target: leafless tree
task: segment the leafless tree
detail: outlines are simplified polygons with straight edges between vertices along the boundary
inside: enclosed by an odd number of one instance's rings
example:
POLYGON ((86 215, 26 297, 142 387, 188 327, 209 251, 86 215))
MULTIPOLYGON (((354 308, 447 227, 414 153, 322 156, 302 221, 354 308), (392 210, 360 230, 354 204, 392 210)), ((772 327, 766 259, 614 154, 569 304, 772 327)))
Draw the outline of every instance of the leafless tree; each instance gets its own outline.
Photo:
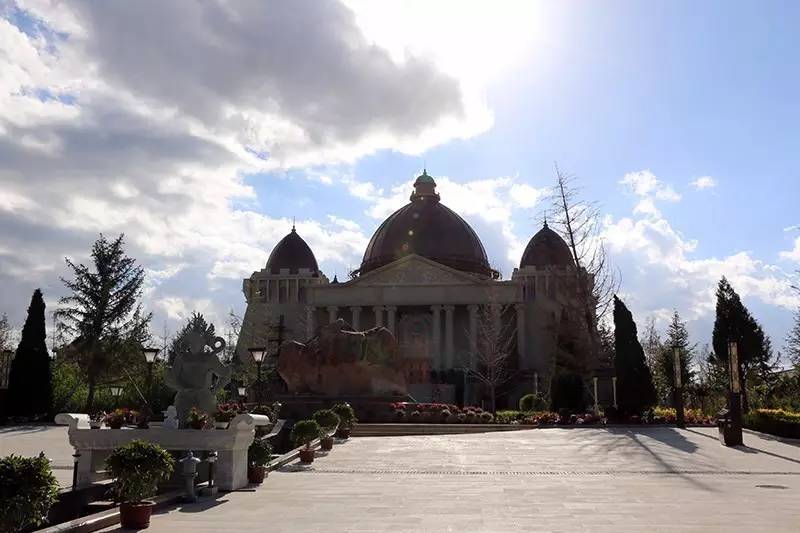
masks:
POLYGON ((572 255, 575 280, 577 291, 576 311, 580 317, 588 337, 592 360, 598 360, 601 348, 597 325, 607 314, 620 285, 620 274, 610 264, 603 242, 600 214, 597 203, 583 199, 575 177, 565 174, 556 165, 556 183, 552 190, 550 210, 548 219, 566 242, 572 255))
MULTIPOLYGON (((791 361, 796 367, 800 367, 800 307, 795 310, 794 319, 794 323, 786 339, 786 351, 791 361)), ((796 285, 792 285, 792 287, 798 294, 800 297, 800 282, 796 285)), ((798 275, 800 276, 800 271, 797 271, 798 275)))
POLYGON ((465 365, 468 369, 469 374, 473 376, 488 389, 491 402, 491 412, 496 413, 496 399, 498 389, 511 380, 514 374, 511 364, 511 360, 513 345, 516 329, 510 321, 504 321, 502 317, 503 306, 495 303, 488 303, 477 307, 476 334, 476 351, 470 355, 471 361, 465 365))

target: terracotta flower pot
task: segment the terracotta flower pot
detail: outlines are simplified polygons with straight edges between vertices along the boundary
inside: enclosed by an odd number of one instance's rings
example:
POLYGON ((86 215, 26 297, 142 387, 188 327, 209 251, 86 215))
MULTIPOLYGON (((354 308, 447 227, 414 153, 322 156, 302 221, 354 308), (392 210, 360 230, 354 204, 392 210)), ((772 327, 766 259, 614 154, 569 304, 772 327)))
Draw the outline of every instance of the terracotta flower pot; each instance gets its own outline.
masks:
POLYGON ((123 425, 121 421, 119 422, 108 422, 108 427, 111 429, 121 429, 122 425, 123 425))
POLYGON ((125 503, 120 504, 120 522, 123 529, 144 529, 149 527, 151 514, 154 506, 154 502, 142 502, 137 504, 125 503))
POLYGON ((200 430, 204 429, 205 425, 205 422, 198 421, 196 422, 192 422, 190 423, 190 427, 191 429, 200 430))
POLYGON ((337 429, 336 436, 336 437, 342 439, 347 439, 350 437, 351 429, 349 428, 341 427, 337 429))
POLYGON ((248 482, 252 484, 262 484, 267 474, 265 466, 249 465, 248 468, 248 482))
POLYGON ((334 442, 334 438, 331 436, 327 436, 322 438, 320 442, 321 444, 321 449, 325 451, 329 451, 332 450, 334 442))
POLYGON ((315 449, 310 449, 305 448, 300 450, 299 454, 300 456, 300 461, 305 464, 309 464, 313 462, 315 457, 315 449))

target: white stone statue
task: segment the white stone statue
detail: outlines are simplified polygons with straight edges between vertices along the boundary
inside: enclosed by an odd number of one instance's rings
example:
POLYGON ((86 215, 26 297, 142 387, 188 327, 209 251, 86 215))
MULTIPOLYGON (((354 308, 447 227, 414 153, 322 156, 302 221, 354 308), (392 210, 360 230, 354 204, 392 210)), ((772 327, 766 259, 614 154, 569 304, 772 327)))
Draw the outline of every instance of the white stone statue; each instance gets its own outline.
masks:
POLYGON ((177 414, 177 408, 173 405, 169 405, 167 410, 163 411, 164 418, 163 427, 165 429, 176 429, 180 426, 177 414))
POLYGON ((231 366, 223 365, 217 356, 225 348, 225 341, 220 336, 209 339, 198 331, 192 331, 187 334, 184 340, 186 347, 185 351, 177 355, 165 376, 165 383, 177 392, 174 404, 178 414, 180 426, 184 426, 189 412, 193 406, 211 416, 216 407, 216 393, 231 381, 231 366))

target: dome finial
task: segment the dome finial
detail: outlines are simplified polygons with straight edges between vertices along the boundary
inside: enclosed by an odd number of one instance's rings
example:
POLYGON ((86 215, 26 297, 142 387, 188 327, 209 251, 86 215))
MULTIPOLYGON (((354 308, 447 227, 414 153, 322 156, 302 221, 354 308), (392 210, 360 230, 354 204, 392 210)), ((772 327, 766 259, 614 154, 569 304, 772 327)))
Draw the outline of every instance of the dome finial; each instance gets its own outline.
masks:
POLYGON ((547 216, 545 213, 544 217, 544 221, 543 226, 544 228, 548 228, 549 227, 547 221, 547 216))
POLYGON ((293 215, 292 219, 293 218, 291 231, 294 232, 296 232, 295 222, 295 218, 293 215))

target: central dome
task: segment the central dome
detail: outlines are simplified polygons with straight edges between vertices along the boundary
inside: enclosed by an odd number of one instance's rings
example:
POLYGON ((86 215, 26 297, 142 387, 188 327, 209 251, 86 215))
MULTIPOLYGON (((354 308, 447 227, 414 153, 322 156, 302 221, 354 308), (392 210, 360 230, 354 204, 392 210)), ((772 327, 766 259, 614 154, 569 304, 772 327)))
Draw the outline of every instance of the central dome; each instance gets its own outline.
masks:
POLYGON ((359 274, 364 274, 411 254, 416 254, 461 271, 469 272, 488 277, 497 277, 497 273, 490 268, 486 253, 480 240, 469 224, 453 211, 440 203, 433 178, 424 171, 414 182, 415 191, 411 196, 411 202, 388 217, 379 227, 368 244, 359 270, 359 274))

